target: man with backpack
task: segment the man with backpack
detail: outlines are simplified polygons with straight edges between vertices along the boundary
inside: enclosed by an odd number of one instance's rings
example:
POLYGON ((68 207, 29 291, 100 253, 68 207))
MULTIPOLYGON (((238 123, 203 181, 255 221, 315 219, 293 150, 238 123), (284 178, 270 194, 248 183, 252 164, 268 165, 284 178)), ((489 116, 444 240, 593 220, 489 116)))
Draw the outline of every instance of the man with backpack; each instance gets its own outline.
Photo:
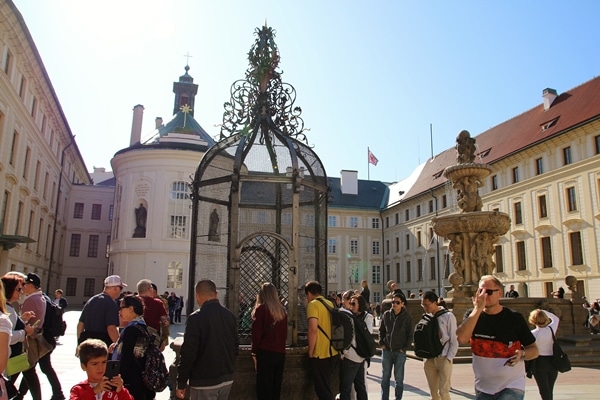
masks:
POLYGON ((436 323, 431 324, 437 332, 433 333, 433 340, 439 340, 442 346, 441 353, 429 358, 425 358, 424 363, 424 370, 430 390, 432 400, 450 400, 450 385, 452 370, 452 362, 458 350, 458 341, 456 336, 457 322, 454 315, 438 305, 438 297, 433 291, 426 291, 421 300, 421 304, 426 314, 430 317, 434 318, 436 323))
POLYGON ((391 303, 392 308, 384 313, 379 330, 379 334, 380 338, 379 343, 382 350, 382 370, 381 389, 382 399, 389 399, 390 382, 392 366, 394 370, 395 386, 395 399, 398 400, 402 399, 403 391, 404 369, 406 360, 406 352, 412 342, 412 334, 413 328, 411 316, 405 308, 406 303, 406 299, 404 295, 401 291, 395 291, 391 303))
MULTIPOLYGON (((356 334, 356 319, 355 322, 355 328, 350 347, 343 352, 340 367, 340 400, 350 400, 353 385, 356 392, 356 400, 367 400, 368 398, 365 381, 365 368, 364 364, 365 358, 358 354, 356 334)), ((342 302, 343 306, 340 312, 345 312, 352 316, 354 307, 358 308, 357 300, 352 300, 354 294, 354 290, 348 290, 342 296, 342 302)))
POLYGON ((329 339, 332 335, 331 326, 331 317, 330 312, 327 307, 334 308, 333 303, 322 296, 322 287, 320 283, 316 281, 310 281, 306 283, 304 288, 308 303, 307 308, 308 330, 308 346, 309 368, 312 375, 315 391, 319 400, 333 400, 334 396, 330 385, 332 374, 336 366, 339 359, 338 351, 332 347, 329 339))
MULTIPOLYGON (((24 283, 23 291, 26 296, 21 309, 22 314, 28 311, 34 312, 35 317, 31 320, 26 322, 33 324, 39 319, 39 324, 44 330, 43 336, 54 348, 56 345, 56 341, 53 334, 50 331, 51 315, 46 315, 46 311, 51 301, 41 290, 41 279, 36 273, 28 273, 24 283)), ((47 377, 52 389, 52 396, 49 400, 64 400, 65 397, 62 391, 61 385, 56 373, 51 364, 51 358, 52 350, 49 353, 40 358, 38 362, 41 370, 47 377)))

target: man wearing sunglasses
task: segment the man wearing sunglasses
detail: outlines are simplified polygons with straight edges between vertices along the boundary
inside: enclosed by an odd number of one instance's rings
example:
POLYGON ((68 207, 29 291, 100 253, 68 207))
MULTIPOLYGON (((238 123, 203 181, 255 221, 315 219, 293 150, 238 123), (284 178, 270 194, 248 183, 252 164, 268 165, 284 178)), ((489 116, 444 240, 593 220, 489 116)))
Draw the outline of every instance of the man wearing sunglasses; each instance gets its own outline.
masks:
POLYGON ((538 358, 538 348, 525 319, 521 314, 504 307, 499 303, 503 293, 503 285, 496 277, 489 275, 481 276, 478 289, 473 299, 473 309, 456 331, 458 342, 465 344, 470 342, 472 353, 472 366, 475 377, 476 400, 524 400, 525 388, 525 370, 523 361, 538 358))
POLYGON ((406 359, 406 352, 412 342, 412 336, 413 328, 412 319, 405 307, 406 303, 406 299, 401 290, 397 290, 394 294, 392 300, 391 310, 386 311, 383 315, 379 331, 379 341, 382 351, 382 364, 381 399, 389 399, 390 382, 392 369, 394 369, 395 387, 395 400, 402 399, 403 391, 404 370, 406 359))

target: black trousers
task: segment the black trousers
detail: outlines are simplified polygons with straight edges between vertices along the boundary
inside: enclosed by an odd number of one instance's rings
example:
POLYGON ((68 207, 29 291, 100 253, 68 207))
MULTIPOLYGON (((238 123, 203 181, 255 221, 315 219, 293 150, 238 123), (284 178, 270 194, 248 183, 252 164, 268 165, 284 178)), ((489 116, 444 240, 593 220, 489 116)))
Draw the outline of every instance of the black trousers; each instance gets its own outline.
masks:
POLYGON ((281 390, 283 375, 285 360, 285 353, 281 353, 262 350, 259 349, 257 353, 257 377, 256 379, 257 399, 266 400, 280 400, 281 396, 281 390))
MULTIPOLYGON (((35 367, 22 372, 23 378, 19 386, 19 392, 23 398, 28 391, 30 391, 33 400, 42 400, 40 383, 37 374, 35 367)), ((10 379, 14 384, 19 376, 19 373, 11 376, 10 379)))
POLYGON ((534 377, 538 387, 542 400, 553 400, 553 389, 557 378, 558 372, 552 365, 552 356, 539 356, 535 361, 534 377))
POLYGON ((316 358, 309 358, 309 368, 310 368, 316 394, 319 400, 334 400, 334 395, 331 389, 331 378, 339 360, 339 355, 331 357, 322 359, 316 358))

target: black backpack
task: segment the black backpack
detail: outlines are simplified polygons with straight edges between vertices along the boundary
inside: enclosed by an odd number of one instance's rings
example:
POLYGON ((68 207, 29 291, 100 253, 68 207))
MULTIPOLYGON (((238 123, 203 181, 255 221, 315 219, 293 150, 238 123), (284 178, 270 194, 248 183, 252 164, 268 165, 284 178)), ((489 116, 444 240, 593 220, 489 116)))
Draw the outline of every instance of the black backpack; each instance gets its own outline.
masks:
POLYGON ((448 312, 445 308, 435 313, 433 316, 427 313, 423 315, 420 321, 416 324, 413 337, 414 343, 414 351, 416 356, 422 358, 432 358, 436 357, 442 353, 443 347, 440 339, 439 326, 437 319, 439 316, 448 312))
POLYGON ((48 296, 44 294, 43 296, 46 302, 46 309, 44 318, 43 329, 45 336, 50 337, 56 337, 64 335, 64 329, 67 327, 63 320, 63 309, 53 302, 48 296))
POLYGON ((335 308, 331 308, 326 302, 319 298, 315 299, 319 301, 330 311, 331 327, 331 337, 323 330, 321 326, 318 326, 319 330, 330 340, 331 347, 340 352, 348 349, 351 345, 352 338, 354 334, 353 322, 353 318, 350 314, 335 308))
POLYGON ((354 317, 354 328, 356 343, 355 349, 357 354, 365 359, 369 359, 375 355, 376 349, 376 345, 375 341, 373 337, 369 331, 367 326, 364 320, 364 315, 362 316, 354 317))

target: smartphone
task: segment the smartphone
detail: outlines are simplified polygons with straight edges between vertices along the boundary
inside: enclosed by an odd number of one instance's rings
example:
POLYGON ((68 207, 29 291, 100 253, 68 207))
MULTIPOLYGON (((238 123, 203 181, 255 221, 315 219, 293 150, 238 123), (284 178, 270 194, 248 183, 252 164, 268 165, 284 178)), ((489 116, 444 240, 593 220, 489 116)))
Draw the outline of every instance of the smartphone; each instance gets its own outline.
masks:
POLYGON ((32 326, 33 328, 37 328, 40 324, 41 320, 37 319, 39 320, 36 320, 32 326))
POLYGON ((116 360, 108 360, 107 365, 106 371, 104 375, 108 378, 110 379, 120 373, 120 361, 116 360))

